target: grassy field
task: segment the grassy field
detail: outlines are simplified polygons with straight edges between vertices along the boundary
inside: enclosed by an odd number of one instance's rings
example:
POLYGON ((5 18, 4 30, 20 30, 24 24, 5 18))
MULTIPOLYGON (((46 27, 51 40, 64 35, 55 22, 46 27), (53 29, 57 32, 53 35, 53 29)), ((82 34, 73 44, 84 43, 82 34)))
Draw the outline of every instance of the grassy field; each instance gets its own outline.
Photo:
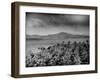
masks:
POLYGON ((83 42, 87 40, 89 40, 89 38, 68 38, 70 39, 66 39, 64 40, 65 39, 61 40, 63 39, 57 40, 51 40, 53 39, 49 40, 26 40, 26 55, 29 54, 30 54, 30 53, 33 49, 35 54, 37 50, 38 53, 38 49, 36 48, 43 47, 47 48, 49 46, 53 45, 57 43, 61 43, 63 41, 66 43, 69 41, 72 42, 76 41, 77 42, 83 42))

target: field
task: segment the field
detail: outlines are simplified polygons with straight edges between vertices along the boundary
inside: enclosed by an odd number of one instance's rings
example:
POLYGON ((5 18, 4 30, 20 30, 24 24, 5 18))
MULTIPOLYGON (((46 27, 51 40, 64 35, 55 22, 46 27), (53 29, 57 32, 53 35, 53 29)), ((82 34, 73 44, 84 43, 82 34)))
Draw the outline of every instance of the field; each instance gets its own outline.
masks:
POLYGON ((31 50, 34 50, 34 52, 38 52, 37 48, 42 47, 46 47, 47 48, 49 46, 53 45, 57 43, 61 43, 63 41, 67 43, 68 41, 72 42, 76 41, 79 42, 83 42, 90 39, 86 38, 80 38, 82 39, 78 38, 74 39, 72 38, 68 38, 70 39, 67 39, 63 40, 65 39, 61 40, 62 39, 58 40, 26 40, 26 55, 29 55, 31 50))
POLYGON ((69 39, 51 40, 26 40, 26 67, 30 67, 45 66, 49 66, 64 65, 76 65, 85 64, 89 64, 89 38, 67 38, 69 39))

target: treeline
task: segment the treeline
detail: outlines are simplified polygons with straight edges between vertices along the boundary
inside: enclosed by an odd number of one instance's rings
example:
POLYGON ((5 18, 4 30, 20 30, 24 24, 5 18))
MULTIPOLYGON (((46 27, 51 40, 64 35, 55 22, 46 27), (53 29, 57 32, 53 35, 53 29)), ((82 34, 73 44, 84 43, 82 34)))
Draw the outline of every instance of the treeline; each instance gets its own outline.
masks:
POLYGON ((68 41, 66 44, 63 40, 61 43, 57 43, 53 45, 46 48, 45 47, 37 48, 40 49, 40 52, 36 53, 34 53, 34 51, 30 53, 30 54, 26 56, 26 67, 30 67, 45 66, 49 66, 64 65, 76 65, 85 64, 89 64, 89 41, 87 40, 82 42, 78 42, 74 41, 76 42, 72 42, 68 41))

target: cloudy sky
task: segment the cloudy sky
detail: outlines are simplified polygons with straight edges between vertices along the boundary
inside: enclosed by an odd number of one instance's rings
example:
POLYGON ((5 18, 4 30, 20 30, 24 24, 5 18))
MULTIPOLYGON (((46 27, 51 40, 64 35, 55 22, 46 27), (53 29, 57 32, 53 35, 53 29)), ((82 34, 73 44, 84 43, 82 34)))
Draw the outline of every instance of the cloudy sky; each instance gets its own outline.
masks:
POLYGON ((27 12, 26 15, 26 34, 31 35, 44 35, 53 34, 61 32, 65 32, 73 34, 84 35, 89 35, 89 15, 84 15, 68 14, 54 14, 38 13, 31 13, 27 12))

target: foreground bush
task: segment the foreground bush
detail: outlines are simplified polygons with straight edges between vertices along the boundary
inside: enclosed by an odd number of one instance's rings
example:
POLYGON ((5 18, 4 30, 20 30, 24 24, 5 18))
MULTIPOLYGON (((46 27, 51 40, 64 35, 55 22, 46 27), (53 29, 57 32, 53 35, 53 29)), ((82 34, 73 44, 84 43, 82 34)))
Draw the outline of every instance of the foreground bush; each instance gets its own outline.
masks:
POLYGON ((80 42, 76 42, 76 41, 72 43, 69 41, 66 43, 63 41, 62 43, 58 43, 54 45, 50 46, 46 48, 42 47, 38 49, 41 49, 41 51, 37 53, 34 53, 34 51, 30 53, 30 54, 26 56, 26 67, 30 67, 43 66, 49 66, 64 65, 76 65, 85 64, 89 64, 89 41, 87 40, 88 41, 80 42))

